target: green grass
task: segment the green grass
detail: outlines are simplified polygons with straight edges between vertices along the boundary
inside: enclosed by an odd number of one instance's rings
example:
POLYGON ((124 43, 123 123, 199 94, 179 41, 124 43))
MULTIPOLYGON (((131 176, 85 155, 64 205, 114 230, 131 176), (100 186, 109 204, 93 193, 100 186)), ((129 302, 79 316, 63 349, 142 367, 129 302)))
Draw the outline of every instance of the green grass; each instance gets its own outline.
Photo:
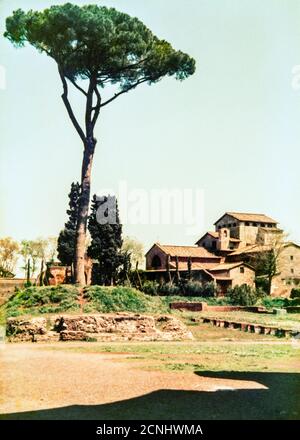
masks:
MULTIPOLYGON (((279 371, 300 372, 299 357, 299 349, 294 348, 291 344, 283 343, 284 344, 256 343, 255 341, 246 343, 223 341, 215 344, 209 343, 181 342, 163 343, 158 342, 152 343, 100 343, 71 346, 68 345, 51 347, 48 349, 63 350, 81 353, 121 353, 130 355, 123 362, 135 363, 137 368, 153 370, 192 371, 208 370, 213 371, 279 371)), ((122 362, 119 358, 117 362, 122 362)))
POLYGON ((45 287, 30 287, 18 292, 8 300, 8 302, 0 308, 2 315, 6 314, 6 317, 14 317, 24 315, 36 315, 41 314, 56 313, 79 310, 79 306, 77 302, 78 290, 72 286, 47 286, 45 287))
POLYGON ((90 313, 91 312, 100 312, 104 313, 125 311, 139 313, 168 313, 169 309, 167 304, 164 303, 160 297, 149 296, 135 289, 128 287, 113 287, 91 286, 85 290, 85 299, 87 302, 84 308, 84 312, 90 313))
MULTIPOLYGON (((24 315, 30 315, 34 316, 42 314, 61 313, 72 313, 80 311, 79 299, 79 291, 77 287, 66 285, 58 286, 30 287, 18 292, 7 301, 8 302, 0 307, 0 320, 5 320, 5 317, 16 317, 24 315)), ((92 286, 85 289, 84 298, 84 312, 89 313, 100 312, 104 313, 117 312, 152 313, 150 314, 169 313, 169 304, 160 297, 149 296, 135 289, 127 287, 112 287, 92 286)))
POLYGON ((170 295, 172 296, 160 296, 162 302, 168 306, 173 302, 205 302, 209 305, 227 305, 231 304, 229 298, 223 297, 216 298, 214 297, 202 297, 196 296, 198 297, 186 296, 180 296, 176 295, 174 296, 170 295))

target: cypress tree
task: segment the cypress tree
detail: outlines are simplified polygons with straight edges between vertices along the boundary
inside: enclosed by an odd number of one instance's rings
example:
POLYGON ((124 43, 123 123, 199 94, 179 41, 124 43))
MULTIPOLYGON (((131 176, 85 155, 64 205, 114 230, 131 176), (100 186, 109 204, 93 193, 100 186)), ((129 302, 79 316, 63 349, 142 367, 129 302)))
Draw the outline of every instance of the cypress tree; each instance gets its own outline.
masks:
POLYGON ((88 227, 91 237, 91 243, 88 249, 88 256, 95 260, 93 265, 92 282, 94 284, 110 285, 114 284, 118 281, 122 267, 127 264, 126 254, 121 251, 122 243, 122 225, 120 222, 118 207, 116 198, 111 196, 105 196, 100 198, 94 195, 92 200, 91 213, 89 219, 88 227))
POLYGON ((78 182, 74 183, 73 181, 69 195, 69 209, 66 211, 68 216, 68 220, 65 224, 64 229, 60 233, 58 239, 58 248, 57 246, 58 257, 62 264, 69 266, 72 266, 74 262, 75 254, 76 231, 79 202, 80 192, 80 185, 78 182))

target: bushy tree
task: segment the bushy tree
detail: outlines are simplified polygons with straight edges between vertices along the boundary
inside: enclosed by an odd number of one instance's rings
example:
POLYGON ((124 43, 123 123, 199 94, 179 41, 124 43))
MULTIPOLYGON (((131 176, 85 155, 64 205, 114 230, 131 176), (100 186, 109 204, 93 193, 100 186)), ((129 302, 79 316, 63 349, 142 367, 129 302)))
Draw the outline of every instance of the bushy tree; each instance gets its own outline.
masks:
POLYGON ((111 285, 116 283, 118 279, 121 270, 128 258, 127 254, 122 251, 122 226, 120 221, 117 202, 115 197, 109 196, 98 197, 94 195, 92 203, 88 226, 91 238, 91 243, 88 249, 88 256, 94 259, 92 279, 93 284, 111 285))
POLYGON ((181 81, 195 72, 195 60, 180 51, 175 51, 167 41, 158 39, 141 21, 115 9, 94 5, 77 6, 70 3, 57 6, 53 6, 43 11, 30 11, 26 13, 20 9, 14 11, 13 15, 7 18, 5 36, 15 45, 21 47, 28 43, 41 52, 46 54, 56 62, 63 87, 62 98, 69 116, 84 146, 81 176, 81 195, 79 203, 75 251, 75 278, 78 283, 85 284, 84 261, 86 233, 90 196, 92 162, 97 141, 94 134, 94 130, 101 109, 123 94, 144 83, 151 84, 158 82, 165 76, 173 76, 181 81), (74 86, 85 98, 85 111, 84 124, 81 124, 75 114, 69 99, 69 85, 74 86), (102 90, 109 86, 112 93, 107 99, 103 99, 102 90), (87 87, 82 83, 87 81, 87 87))
POLYGON ((236 305, 245 306, 251 306, 255 304, 258 300, 264 296, 264 293, 260 290, 255 289, 250 286, 246 284, 236 286, 233 288, 228 289, 227 295, 228 295, 232 303, 232 304, 236 305))
POLYGON ((127 253, 128 253, 130 260, 131 265, 135 268, 138 266, 141 266, 144 262, 144 247, 142 243, 135 239, 131 237, 126 236, 123 241, 122 250, 127 253))
POLYGON ((16 267, 17 257, 19 249, 19 243, 14 240, 10 237, 0 238, 0 276, 7 277, 12 277, 14 271, 16 267))
POLYGON ((51 247, 52 245, 47 238, 40 237, 34 240, 22 240, 21 243, 20 254, 23 258, 24 264, 23 268, 25 271, 25 276, 28 282, 35 274, 38 268, 38 264, 41 264, 40 273, 42 273, 45 267, 45 263, 49 258, 52 253, 51 247))
POLYGON ((73 265, 75 257, 75 251, 76 233, 78 210, 79 205, 80 189, 80 184, 72 182, 71 189, 69 195, 69 209, 67 210, 68 220, 65 224, 64 228, 59 234, 57 247, 58 257, 62 264, 69 266, 73 265))
POLYGON ((272 282, 274 277, 280 274, 281 268, 280 262, 283 249, 284 249, 286 236, 280 233, 275 235, 274 239, 271 239, 267 245, 262 245, 257 247, 254 252, 249 251, 248 260, 249 264, 254 268, 257 279, 256 278, 256 283, 258 287, 262 287, 266 293, 270 295, 272 290, 272 282))

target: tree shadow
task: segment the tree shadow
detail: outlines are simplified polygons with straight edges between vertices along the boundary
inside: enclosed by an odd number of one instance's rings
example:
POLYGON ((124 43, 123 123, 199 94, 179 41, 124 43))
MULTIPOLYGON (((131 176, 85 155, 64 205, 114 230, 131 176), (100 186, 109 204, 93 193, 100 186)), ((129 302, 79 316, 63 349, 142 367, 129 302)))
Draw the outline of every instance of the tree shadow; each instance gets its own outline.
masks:
POLYGON ((300 374, 292 373, 278 373, 242 372, 224 371, 220 372, 208 371, 195 372, 198 376, 220 379, 226 379, 244 381, 252 381, 264 385, 268 389, 245 389, 229 390, 218 390, 214 392, 171 390, 160 390, 135 398, 102 405, 78 405, 19 413, 1 415, 0 419, 23 420, 29 419, 34 420, 151 420, 274 420, 278 419, 289 420, 300 418, 300 404, 299 400, 300 388, 300 374))

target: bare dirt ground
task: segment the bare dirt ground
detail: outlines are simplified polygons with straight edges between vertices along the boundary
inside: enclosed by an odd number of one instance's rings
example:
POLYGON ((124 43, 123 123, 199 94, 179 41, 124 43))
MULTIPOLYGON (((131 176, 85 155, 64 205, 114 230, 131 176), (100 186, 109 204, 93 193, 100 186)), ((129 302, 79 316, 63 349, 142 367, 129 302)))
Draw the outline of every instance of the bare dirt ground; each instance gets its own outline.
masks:
MULTIPOLYGON (((299 374, 290 373, 197 372, 148 371, 137 367, 136 362, 123 362, 132 355, 125 353, 82 353, 69 350, 49 350, 49 345, 17 344, 8 344, 0 350, 0 413, 2 419, 126 419, 215 419, 300 418, 299 398, 299 374)), ((61 343, 51 344, 51 348, 61 347, 61 343)))

